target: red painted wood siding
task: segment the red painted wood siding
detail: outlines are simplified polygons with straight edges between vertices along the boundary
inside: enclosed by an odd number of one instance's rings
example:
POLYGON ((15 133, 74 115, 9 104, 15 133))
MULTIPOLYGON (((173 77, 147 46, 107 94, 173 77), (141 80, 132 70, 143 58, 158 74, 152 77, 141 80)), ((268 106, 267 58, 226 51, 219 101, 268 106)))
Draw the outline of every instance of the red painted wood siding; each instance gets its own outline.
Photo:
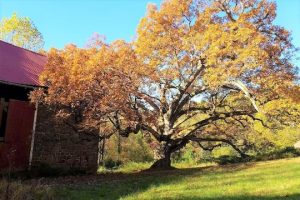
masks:
POLYGON ((29 161, 30 147, 34 116, 34 106, 28 102, 15 100, 10 100, 9 103, 7 123, 4 143, 0 143, 0 169, 6 169, 10 166, 15 170, 22 170, 27 169, 29 161))

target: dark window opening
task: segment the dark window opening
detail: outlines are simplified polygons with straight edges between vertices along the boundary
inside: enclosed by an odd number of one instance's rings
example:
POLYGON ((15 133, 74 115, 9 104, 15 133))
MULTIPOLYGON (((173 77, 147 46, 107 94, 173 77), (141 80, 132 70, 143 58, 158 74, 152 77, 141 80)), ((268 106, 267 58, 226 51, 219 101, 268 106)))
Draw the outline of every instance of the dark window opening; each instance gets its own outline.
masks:
POLYGON ((0 142, 3 142, 5 137, 6 128, 8 113, 8 100, 4 98, 0 98, 0 142))
POLYGON ((7 124, 8 110, 9 109, 8 106, 9 99, 13 99, 23 101, 29 101, 29 94, 32 89, 25 86, 9 85, 11 84, 2 83, 0 80, 0 142, 4 142, 5 138, 6 129, 7 124))

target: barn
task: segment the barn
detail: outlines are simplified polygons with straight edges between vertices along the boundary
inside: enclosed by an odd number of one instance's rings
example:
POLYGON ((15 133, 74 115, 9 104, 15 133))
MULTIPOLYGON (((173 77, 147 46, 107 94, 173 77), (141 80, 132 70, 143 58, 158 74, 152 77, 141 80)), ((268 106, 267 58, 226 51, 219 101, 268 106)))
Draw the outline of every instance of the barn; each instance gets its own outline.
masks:
POLYGON ((98 140, 92 135, 79 133, 55 119, 54 113, 47 106, 30 103, 29 94, 34 88, 42 87, 39 82, 39 76, 42 72, 48 59, 43 55, 15 46, 0 40, 0 171, 11 170, 17 171, 20 170, 27 170, 47 165, 52 168, 74 169, 78 169, 94 173, 97 169, 98 149, 98 140))

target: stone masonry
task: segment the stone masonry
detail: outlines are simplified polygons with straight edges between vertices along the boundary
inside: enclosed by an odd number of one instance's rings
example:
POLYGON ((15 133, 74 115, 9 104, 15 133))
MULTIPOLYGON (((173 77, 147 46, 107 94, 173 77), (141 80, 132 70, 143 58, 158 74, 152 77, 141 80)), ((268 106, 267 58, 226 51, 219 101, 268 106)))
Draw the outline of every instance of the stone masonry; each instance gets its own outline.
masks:
POLYGON ((39 105, 38 109, 34 144, 32 160, 32 167, 39 167, 42 163, 54 168, 69 169, 77 169, 82 170, 88 172, 96 172, 97 168, 98 150, 98 141, 96 137, 92 135, 85 133, 81 133, 75 132, 72 128, 65 124, 60 122, 54 117, 54 113, 47 109, 43 106, 39 105))

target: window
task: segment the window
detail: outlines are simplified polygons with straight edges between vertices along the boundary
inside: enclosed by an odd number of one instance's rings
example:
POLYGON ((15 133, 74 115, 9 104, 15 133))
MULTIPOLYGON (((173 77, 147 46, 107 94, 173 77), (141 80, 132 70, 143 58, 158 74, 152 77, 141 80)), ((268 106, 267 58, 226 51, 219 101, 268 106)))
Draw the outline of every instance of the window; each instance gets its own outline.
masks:
POLYGON ((8 100, 7 102, 4 98, 0 98, 0 142, 3 142, 5 137, 6 125, 8 113, 8 100))

